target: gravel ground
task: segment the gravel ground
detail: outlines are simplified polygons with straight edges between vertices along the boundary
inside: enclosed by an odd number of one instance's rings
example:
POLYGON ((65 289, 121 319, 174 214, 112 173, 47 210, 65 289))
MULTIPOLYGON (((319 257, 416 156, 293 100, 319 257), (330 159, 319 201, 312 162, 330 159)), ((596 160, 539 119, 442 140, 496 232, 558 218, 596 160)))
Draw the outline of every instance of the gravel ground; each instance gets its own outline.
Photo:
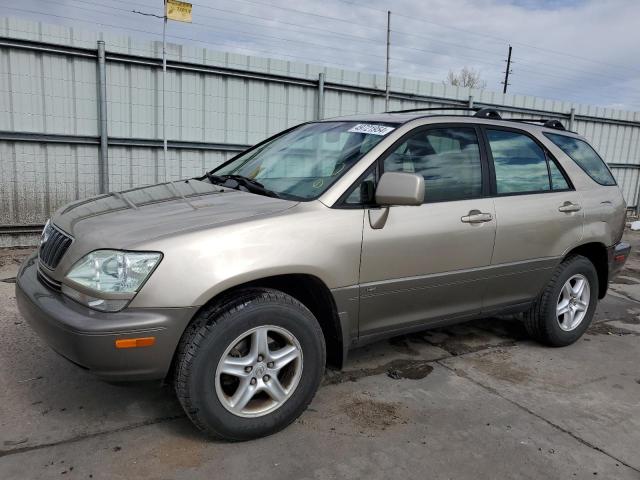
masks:
POLYGON ((640 479, 640 344, 640 234, 628 232, 627 239, 636 247, 626 269, 611 287, 610 294, 600 303, 593 326, 577 344, 563 349, 547 349, 528 340, 516 318, 488 319, 393 339, 354 351, 344 372, 327 372, 323 385, 308 411, 288 429, 272 437, 239 444, 211 441, 200 435, 184 416, 170 388, 152 384, 110 385, 92 377, 50 351, 34 334, 16 311, 13 281, 20 261, 31 251, 27 249, 0 250, 0 396, 0 479, 48 478, 186 478, 386 479, 465 478, 603 478, 640 479))

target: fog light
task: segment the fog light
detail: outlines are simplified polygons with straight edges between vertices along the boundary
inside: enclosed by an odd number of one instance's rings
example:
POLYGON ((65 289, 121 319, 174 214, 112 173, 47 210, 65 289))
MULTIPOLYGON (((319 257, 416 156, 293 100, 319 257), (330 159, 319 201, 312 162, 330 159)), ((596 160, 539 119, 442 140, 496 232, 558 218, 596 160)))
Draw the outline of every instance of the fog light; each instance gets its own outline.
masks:
POLYGON ((130 298, 124 299, 108 299, 98 298, 78 291, 62 283, 62 290, 63 294, 79 303, 87 306, 96 310, 107 312, 115 312, 123 309, 130 302, 130 298))

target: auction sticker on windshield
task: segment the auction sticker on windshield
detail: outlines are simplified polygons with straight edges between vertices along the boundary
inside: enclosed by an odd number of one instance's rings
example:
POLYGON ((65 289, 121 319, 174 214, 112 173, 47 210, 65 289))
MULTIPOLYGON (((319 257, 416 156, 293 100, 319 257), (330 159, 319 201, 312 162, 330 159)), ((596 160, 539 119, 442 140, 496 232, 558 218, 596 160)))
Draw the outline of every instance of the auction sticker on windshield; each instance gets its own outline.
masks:
POLYGON ((353 133, 361 133, 377 135, 383 136, 394 130, 396 128, 383 125, 369 124, 358 124, 347 131, 353 133))

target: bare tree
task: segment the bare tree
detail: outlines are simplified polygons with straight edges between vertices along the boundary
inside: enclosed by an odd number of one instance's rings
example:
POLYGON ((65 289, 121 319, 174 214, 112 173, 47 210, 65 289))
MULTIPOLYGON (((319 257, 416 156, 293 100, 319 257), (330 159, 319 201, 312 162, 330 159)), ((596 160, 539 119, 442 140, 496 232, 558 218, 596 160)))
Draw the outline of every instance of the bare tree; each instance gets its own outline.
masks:
POLYGON ((445 81, 443 83, 446 85, 460 86, 462 87, 484 89, 487 84, 485 80, 481 79, 481 73, 465 66, 457 73, 452 70, 450 70, 445 81))

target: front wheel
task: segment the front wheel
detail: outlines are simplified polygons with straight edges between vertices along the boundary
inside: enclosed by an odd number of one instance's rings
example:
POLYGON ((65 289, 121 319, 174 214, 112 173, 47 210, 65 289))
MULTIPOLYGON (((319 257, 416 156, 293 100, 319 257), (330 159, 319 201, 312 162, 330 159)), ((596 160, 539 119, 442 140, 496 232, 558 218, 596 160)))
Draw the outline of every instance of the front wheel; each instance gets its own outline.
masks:
POLYGON ((590 260, 582 256, 573 256, 562 262, 558 267, 551 280, 533 306, 524 316, 526 330, 531 336, 542 343, 556 347, 570 345, 579 339, 588 328, 592 321, 597 304, 599 287, 597 273, 594 266, 590 260))
POLYGON ((241 292, 227 301, 203 311, 194 321, 181 342, 175 381, 177 396, 187 414, 194 424, 209 435, 230 440, 246 440, 271 434, 293 422, 305 409, 312 399, 321 381, 325 363, 325 346, 322 331, 316 319, 306 307, 292 297, 275 290, 255 289, 241 292))

